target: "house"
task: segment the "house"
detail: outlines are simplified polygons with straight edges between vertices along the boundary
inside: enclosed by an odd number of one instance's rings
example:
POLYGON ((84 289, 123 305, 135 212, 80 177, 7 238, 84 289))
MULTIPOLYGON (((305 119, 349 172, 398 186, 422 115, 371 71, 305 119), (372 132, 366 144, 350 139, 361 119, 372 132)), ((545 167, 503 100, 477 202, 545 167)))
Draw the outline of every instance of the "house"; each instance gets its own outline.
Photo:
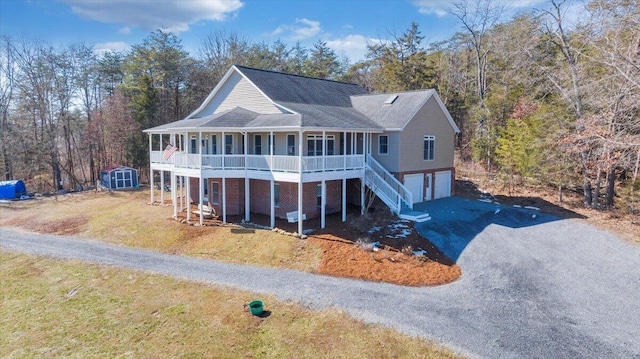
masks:
POLYGON ((197 203, 208 203, 226 221, 226 215, 242 215, 248 221, 252 212, 270 216, 271 227, 275 226, 275 218, 291 218, 297 216, 298 232, 302 233, 304 218, 320 217, 324 229, 326 214, 342 212, 342 220, 346 222, 346 203, 355 200, 364 208, 365 187, 370 189, 393 211, 399 214, 412 208, 414 203, 450 195, 454 176, 453 159, 455 135, 459 130, 435 90, 414 91, 384 94, 370 94, 359 85, 237 66, 233 66, 196 110, 182 120, 148 129, 151 173, 160 170, 162 182, 166 171, 170 172, 174 217, 178 212, 177 185, 184 183, 186 197, 197 203))
POLYGON ((113 165, 105 168, 100 172, 100 177, 101 185, 112 190, 126 189, 139 188, 138 177, 138 170, 129 167, 117 165, 113 165))

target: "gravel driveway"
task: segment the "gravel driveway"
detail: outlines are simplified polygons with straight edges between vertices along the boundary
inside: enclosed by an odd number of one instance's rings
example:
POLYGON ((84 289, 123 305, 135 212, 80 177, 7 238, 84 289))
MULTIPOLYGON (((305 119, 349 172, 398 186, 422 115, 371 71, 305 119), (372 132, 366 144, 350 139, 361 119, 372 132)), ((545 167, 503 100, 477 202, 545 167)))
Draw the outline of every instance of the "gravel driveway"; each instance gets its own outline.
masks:
MULTIPOLYGON (((412 288, 316 275, 295 271, 225 264, 206 260, 169 255, 67 237, 32 234, 0 227, 0 249, 63 258, 77 258, 88 261, 156 272, 193 280, 204 281, 272 295, 282 300, 294 300, 313 308, 339 308, 364 321, 386 324, 410 335, 418 335, 440 342, 458 352, 473 357, 498 358, 640 358, 640 248, 576 220, 546 220, 531 225, 511 227, 493 223, 484 223, 459 254, 458 263, 463 269, 463 278, 451 284, 437 287, 412 288)), ((487 211, 495 211, 495 207, 487 207, 487 211)))

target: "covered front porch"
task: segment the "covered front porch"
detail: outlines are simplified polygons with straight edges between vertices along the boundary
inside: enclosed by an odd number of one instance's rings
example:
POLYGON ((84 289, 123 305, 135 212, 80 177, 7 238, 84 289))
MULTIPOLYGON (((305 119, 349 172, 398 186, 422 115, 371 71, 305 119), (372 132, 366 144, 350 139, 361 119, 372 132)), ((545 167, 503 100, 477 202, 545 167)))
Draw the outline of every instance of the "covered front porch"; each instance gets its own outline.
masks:
MULTIPOLYGON (((294 132, 285 130, 279 131, 248 132, 210 131, 162 133, 149 132, 150 168, 153 188, 153 171, 160 171, 161 188, 164 188, 165 172, 170 174, 171 195, 175 218, 178 213, 192 204, 216 207, 221 220, 227 223, 227 217, 235 215, 239 210, 229 212, 231 208, 242 209, 245 221, 251 221, 252 207, 263 206, 269 210, 260 212, 270 216, 270 226, 274 228, 277 218, 283 218, 282 211, 283 206, 289 206, 286 212, 297 217, 298 233, 303 233, 303 224, 306 216, 315 213, 320 219, 320 228, 326 228, 325 218, 328 213, 342 212, 342 219, 346 222, 347 190, 347 180, 356 179, 361 182, 360 189, 364 192, 364 177, 367 151, 370 147, 371 132, 348 132, 300 130, 294 132), (278 198, 284 187, 289 191, 285 201, 278 198), (313 206, 312 210, 304 210, 313 206)), ((199 211, 200 223, 204 223, 204 214, 199 211)), ((194 213, 188 210, 186 214, 189 221, 194 213)), ((151 202, 155 201, 152 190, 151 202)))

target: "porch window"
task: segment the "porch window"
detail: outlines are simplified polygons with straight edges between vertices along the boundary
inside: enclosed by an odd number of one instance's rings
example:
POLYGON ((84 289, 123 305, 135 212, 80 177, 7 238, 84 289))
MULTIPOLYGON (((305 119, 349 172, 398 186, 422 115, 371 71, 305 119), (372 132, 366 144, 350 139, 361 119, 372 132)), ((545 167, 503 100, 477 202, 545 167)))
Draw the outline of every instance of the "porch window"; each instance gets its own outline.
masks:
POLYGON ((261 155, 262 153, 262 140, 261 142, 262 136, 260 135, 255 135, 254 138, 254 154, 257 155, 261 155))
POLYGON ((209 197, 210 199, 210 203, 216 205, 220 204, 219 197, 220 196, 219 189, 219 183, 217 182, 211 182, 211 193, 209 197))
MULTIPOLYGON (((323 135, 307 135, 307 156, 323 156, 323 135)), ((327 142, 326 140, 327 145, 326 154, 329 155, 334 155, 334 150, 335 136, 330 135, 326 136, 327 142)))
POLYGON ((233 135, 225 134, 225 154, 233 154, 233 135))
POLYGON ((317 207, 321 207, 322 203, 322 186, 323 185, 319 184, 317 186, 317 207))
POLYGON ((211 138, 211 142, 212 146, 211 149, 211 153, 215 155, 216 153, 217 155, 217 135, 212 135, 211 138))
POLYGON ((195 135, 192 135, 190 138, 190 149, 189 153, 193 154, 197 154, 198 153, 197 148, 197 140, 195 135))
POLYGON ((295 154, 295 135, 291 134, 287 135, 287 155, 292 156, 296 155, 295 154))
POLYGON ((389 154, 388 153, 388 136, 386 135, 380 135, 379 138, 378 154, 383 155, 389 154))
POLYGON ((203 139, 201 140, 202 154, 208 154, 209 152, 209 139, 208 135, 205 135, 203 139))
POLYGON ((280 186, 278 183, 274 183, 274 189, 273 187, 274 193, 274 203, 275 207, 279 207, 280 203, 280 186))
POLYGON ((435 145, 435 136, 429 135, 425 136, 424 137, 424 160, 428 160, 429 161, 434 160, 435 156, 434 157, 435 145))

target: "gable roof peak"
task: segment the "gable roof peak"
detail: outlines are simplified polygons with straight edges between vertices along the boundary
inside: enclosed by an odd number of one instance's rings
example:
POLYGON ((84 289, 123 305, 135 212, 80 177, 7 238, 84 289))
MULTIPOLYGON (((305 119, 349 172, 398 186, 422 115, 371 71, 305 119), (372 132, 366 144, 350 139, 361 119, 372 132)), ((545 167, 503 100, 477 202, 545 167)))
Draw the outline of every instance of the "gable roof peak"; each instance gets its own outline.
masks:
POLYGON ((256 68, 240 65, 232 65, 241 72, 244 70, 257 71, 269 73, 278 75, 282 75, 298 77, 306 79, 323 81, 341 84, 359 86, 358 84, 350 82, 340 81, 335 80, 316 77, 309 76, 298 74, 286 72, 271 70, 256 68))

